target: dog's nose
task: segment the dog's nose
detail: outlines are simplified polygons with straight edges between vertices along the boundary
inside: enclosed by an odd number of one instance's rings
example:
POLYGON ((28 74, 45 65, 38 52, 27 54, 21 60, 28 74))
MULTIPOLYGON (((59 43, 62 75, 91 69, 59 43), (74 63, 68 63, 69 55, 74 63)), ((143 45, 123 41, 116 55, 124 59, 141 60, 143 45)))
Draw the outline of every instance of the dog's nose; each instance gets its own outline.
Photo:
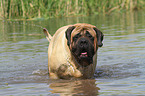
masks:
POLYGON ((84 39, 86 38, 81 38, 80 41, 80 47, 87 47, 88 45, 88 40, 84 39))

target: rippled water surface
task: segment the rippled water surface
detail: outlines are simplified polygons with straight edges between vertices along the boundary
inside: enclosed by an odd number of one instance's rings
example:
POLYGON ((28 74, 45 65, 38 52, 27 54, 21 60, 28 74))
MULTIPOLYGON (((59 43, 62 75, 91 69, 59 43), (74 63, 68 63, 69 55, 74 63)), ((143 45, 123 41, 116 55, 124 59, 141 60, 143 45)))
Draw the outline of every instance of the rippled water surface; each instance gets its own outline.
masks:
POLYGON ((54 19, 43 20, 25 21, 5 21, 7 20, 0 21, 0 96, 30 96, 34 95, 49 96, 69 96, 74 95, 81 96, 79 95, 98 96, 115 95, 126 96, 145 95, 145 33, 145 12, 136 12, 134 13, 117 14, 105 15, 107 16, 102 15, 83 17, 54 18, 54 19), (94 79, 80 80, 53 80, 49 79, 48 75, 47 66, 47 54, 48 42, 43 33, 42 30, 45 26, 53 36, 56 30, 62 26, 70 24, 78 23, 80 22, 89 23, 95 25, 104 33, 105 37, 104 42, 104 46, 98 50, 98 63, 94 79))

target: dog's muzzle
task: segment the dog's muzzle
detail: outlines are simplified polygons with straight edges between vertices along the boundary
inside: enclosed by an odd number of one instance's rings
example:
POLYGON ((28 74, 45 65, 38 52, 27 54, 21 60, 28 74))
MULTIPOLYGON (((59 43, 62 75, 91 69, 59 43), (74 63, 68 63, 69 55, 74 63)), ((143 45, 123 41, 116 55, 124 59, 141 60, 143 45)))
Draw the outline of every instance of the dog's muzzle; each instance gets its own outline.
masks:
POLYGON ((81 51, 80 56, 82 58, 88 57, 88 53, 89 41, 85 38, 81 38, 78 42, 79 47, 81 51))

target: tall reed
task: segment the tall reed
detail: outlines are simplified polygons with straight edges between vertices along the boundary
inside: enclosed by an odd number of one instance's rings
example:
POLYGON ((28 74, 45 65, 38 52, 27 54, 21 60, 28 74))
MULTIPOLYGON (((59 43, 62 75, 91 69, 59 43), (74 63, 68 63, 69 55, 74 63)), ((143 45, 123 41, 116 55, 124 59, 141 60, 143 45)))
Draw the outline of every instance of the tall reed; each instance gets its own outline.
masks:
POLYGON ((14 18, 26 18, 24 19, 31 18, 38 18, 45 17, 43 18, 50 17, 69 16, 86 15, 103 13, 106 14, 106 13, 108 14, 113 11, 124 11, 122 10, 132 11, 136 9, 145 9, 145 1, 143 0, 1 0, 0 3, 0 17, 3 18, 9 19, 14 18))

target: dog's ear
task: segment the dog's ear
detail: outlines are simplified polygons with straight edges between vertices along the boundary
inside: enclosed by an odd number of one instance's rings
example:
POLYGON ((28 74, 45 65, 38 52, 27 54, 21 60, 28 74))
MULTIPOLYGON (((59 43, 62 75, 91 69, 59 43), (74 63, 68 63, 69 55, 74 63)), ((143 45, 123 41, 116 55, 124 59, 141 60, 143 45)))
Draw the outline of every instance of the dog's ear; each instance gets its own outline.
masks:
POLYGON ((51 41, 52 36, 51 36, 46 28, 43 28, 43 30, 44 34, 49 42, 51 41))
POLYGON ((98 46, 101 47, 103 46, 102 40, 103 42, 104 35, 99 29, 95 28, 92 28, 95 30, 97 38, 98 46))
POLYGON ((75 27, 76 26, 72 26, 68 28, 65 33, 66 34, 67 44, 69 46, 70 46, 71 40, 71 34, 75 27))

